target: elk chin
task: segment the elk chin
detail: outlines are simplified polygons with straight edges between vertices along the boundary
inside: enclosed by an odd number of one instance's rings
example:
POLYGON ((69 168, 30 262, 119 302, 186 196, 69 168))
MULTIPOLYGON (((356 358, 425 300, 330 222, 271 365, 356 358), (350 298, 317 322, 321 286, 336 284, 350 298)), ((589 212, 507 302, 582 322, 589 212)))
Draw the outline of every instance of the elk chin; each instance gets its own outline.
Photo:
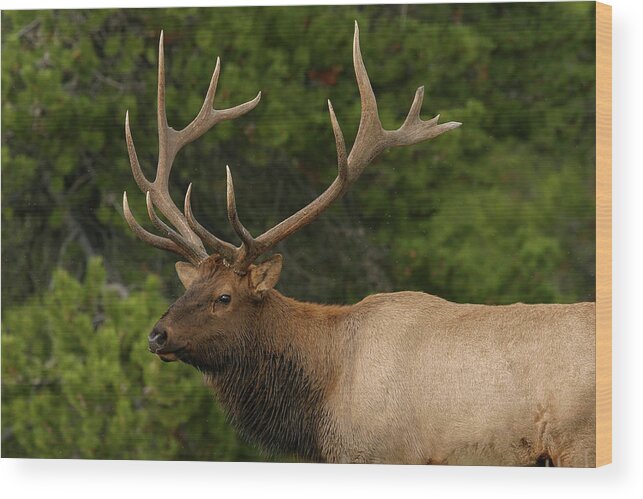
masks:
POLYGON ((203 352, 195 351, 189 351, 185 349, 176 353, 175 360, 179 360, 182 362, 195 368, 202 373, 215 376, 223 370, 230 359, 225 356, 218 356, 207 355, 203 352))
POLYGON ((157 353, 158 357, 164 362, 171 362, 178 361, 178 357, 173 353, 157 353))

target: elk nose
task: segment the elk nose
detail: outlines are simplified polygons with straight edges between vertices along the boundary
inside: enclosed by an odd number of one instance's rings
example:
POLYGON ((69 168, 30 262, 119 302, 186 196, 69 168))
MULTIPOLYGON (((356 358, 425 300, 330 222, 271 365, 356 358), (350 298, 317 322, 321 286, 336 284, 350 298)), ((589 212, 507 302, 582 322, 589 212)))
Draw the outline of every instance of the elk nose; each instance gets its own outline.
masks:
POLYGON ((162 326, 156 325, 153 330, 148 337, 149 350, 154 353, 163 348, 167 343, 168 335, 166 330, 162 326))

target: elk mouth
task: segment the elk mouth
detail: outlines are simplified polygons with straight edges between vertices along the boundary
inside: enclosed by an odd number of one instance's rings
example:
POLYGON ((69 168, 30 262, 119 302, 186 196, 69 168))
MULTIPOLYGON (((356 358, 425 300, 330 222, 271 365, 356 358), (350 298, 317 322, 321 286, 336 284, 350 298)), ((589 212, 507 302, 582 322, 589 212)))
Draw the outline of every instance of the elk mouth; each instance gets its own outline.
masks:
POLYGON ((155 351, 150 348, 150 352, 155 354, 164 362, 173 362, 181 360, 181 355, 185 349, 184 347, 171 351, 167 351, 159 350, 155 351))
POLYGON ((174 352, 169 352, 171 353, 159 353, 157 354, 160 359, 164 362, 173 362, 178 360, 178 358, 174 352))

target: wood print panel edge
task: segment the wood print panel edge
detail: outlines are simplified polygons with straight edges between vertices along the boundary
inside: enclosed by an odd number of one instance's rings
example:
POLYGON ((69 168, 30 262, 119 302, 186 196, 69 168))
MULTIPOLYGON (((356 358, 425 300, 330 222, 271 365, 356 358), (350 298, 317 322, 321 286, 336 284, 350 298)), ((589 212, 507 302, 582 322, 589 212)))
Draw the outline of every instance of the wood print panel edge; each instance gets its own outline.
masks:
POLYGON ((601 466, 612 462, 612 348, 611 344, 612 306, 611 274, 612 256, 611 198, 612 182, 612 146, 611 142, 612 126, 612 109, 611 105, 612 83, 612 6, 596 2, 596 9, 596 315, 596 465, 601 466))

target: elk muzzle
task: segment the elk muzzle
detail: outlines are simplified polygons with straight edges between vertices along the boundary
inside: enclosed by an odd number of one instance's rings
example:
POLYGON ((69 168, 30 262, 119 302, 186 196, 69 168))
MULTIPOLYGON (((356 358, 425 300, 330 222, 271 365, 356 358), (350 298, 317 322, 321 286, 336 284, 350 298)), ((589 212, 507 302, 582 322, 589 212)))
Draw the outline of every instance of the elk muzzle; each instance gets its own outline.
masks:
POLYGON ((148 347, 149 351, 158 355, 161 360, 168 362, 176 361, 177 357, 172 349, 168 347, 169 343, 169 337, 167 328, 157 323, 148 337, 148 347))

